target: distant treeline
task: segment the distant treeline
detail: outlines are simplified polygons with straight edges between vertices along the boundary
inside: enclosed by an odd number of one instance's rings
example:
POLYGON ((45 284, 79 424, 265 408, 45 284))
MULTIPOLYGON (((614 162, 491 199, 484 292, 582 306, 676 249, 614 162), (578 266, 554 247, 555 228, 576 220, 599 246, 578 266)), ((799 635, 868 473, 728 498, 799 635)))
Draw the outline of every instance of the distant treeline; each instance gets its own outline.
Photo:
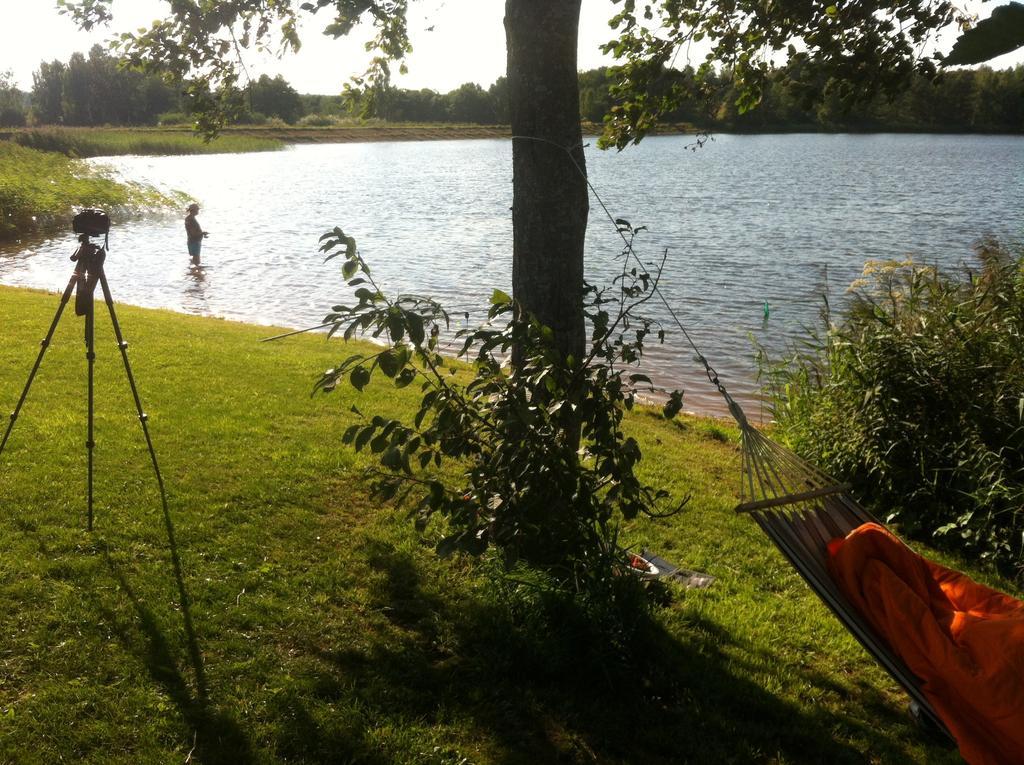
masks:
MULTIPOLYGON (((846 112, 838 96, 826 97, 823 103, 807 108, 801 102, 799 91, 784 83, 781 72, 771 79, 760 106, 740 115, 735 106, 736 95, 727 71, 709 79, 685 105, 665 116, 666 123, 686 123, 711 130, 760 131, 823 131, 1024 132, 1024 65, 998 72, 988 68, 947 72, 936 83, 920 76, 893 102, 883 98, 846 112)), ((377 98, 374 116, 393 122, 456 122, 486 124, 508 124, 508 89, 503 76, 487 89, 469 82, 444 95, 432 90, 394 89, 377 98)), ((616 102, 611 95, 614 69, 600 68, 580 73, 580 109, 583 120, 599 124, 616 102)), ((302 96, 307 114, 348 116, 346 101, 342 97, 302 96)), ((660 85, 667 91, 676 84, 687 86, 693 75, 691 71, 667 70, 660 85)))
MULTIPOLYGON (((701 121, 700 110, 695 103, 667 117, 671 121, 678 120, 714 128, 750 132, 785 131, 864 131, 975 132, 1024 133, 1024 65, 1014 69, 996 70, 985 68, 944 72, 936 82, 919 76, 893 101, 880 97, 869 103, 846 111, 837 93, 826 95, 823 101, 809 109, 801 103, 800 91, 783 82, 781 72, 770 80, 760 105, 747 113, 739 114, 735 106, 735 93, 727 76, 711 83, 710 96, 704 103, 708 122, 701 121)), ((586 117, 600 113, 606 105, 598 102, 586 117)), ((601 91, 599 86, 593 97, 597 100, 601 91)))
MULTIPOLYGON (((833 131, 1024 132, 1024 66, 998 71, 987 68, 946 72, 936 83, 919 77, 894 102, 883 99, 846 111, 837 95, 809 108, 801 100, 798 90, 784 83, 781 73, 770 80, 760 107, 741 115, 734 106, 735 94, 727 71, 692 89, 692 71, 666 70, 658 87, 668 91, 676 86, 699 93, 666 117, 666 121, 722 131, 833 131)), ((118 67, 117 60, 97 45, 86 56, 75 52, 67 62, 43 62, 34 74, 32 91, 24 94, 12 85, 10 75, 0 74, 0 126, 41 125, 94 126, 137 126, 190 123, 188 102, 175 82, 118 67)), ((391 89, 373 99, 371 116, 393 122, 508 124, 508 86, 503 76, 487 89, 469 82, 445 94, 430 90, 391 89)), ((331 125, 364 114, 366 104, 345 96, 300 95, 284 78, 263 75, 236 94, 236 122, 257 125, 271 121, 302 125, 331 125)), ((614 69, 600 68, 580 73, 580 109, 583 120, 599 123, 616 102, 612 96, 614 69)))
MULTIPOLYGON (((88 54, 74 53, 66 63, 58 60, 42 63, 33 75, 33 87, 30 93, 22 93, 10 84, 10 75, 0 74, 0 126, 10 127, 29 125, 100 126, 145 126, 189 122, 189 103, 177 83, 160 77, 120 67, 117 60, 97 44, 88 54)), ((273 117, 292 123, 304 115, 300 95, 281 77, 271 78, 264 75, 236 95, 237 120, 241 122, 258 122, 273 117), (267 116, 253 117, 258 111, 267 116)))

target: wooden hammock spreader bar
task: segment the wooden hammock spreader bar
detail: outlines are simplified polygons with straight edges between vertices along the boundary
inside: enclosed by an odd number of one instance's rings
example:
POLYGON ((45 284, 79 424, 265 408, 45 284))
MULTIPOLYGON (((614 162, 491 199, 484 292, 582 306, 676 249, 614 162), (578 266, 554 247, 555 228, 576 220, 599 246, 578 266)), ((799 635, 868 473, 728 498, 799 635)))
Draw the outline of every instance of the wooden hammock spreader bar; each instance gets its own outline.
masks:
POLYGON ((849 484, 837 484, 799 493, 749 502, 738 505, 734 511, 738 513, 744 513, 792 504, 794 504, 830 495, 849 491, 851 488, 849 484))

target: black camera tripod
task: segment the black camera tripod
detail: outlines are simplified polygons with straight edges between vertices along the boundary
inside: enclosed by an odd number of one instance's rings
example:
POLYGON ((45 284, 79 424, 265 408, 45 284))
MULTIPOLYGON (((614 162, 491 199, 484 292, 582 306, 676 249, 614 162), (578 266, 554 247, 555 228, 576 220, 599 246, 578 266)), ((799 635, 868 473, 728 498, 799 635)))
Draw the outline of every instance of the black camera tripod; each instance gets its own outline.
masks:
POLYGON ((85 317, 84 337, 88 367, 88 404, 87 427, 88 482, 87 497, 88 521, 87 527, 90 532, 93 526, 93 471, 94 429, 94 365, 95 361, 94 338, 94 292, 98 283, 102 289, 105 303, 109 311, 116 340, 121 353, 126 373, 154 469, 165 511, 167 506, 163 481, 147 424, 148 417, 144 412, 127 354, 128 344, 123 338, 103 266, 107 249, 89 241, 90 235, 83 232, 79 237, 80 245, 71 258, 76 264, 46 336, 41 342, 41 348, 0 444, 0 456, 2 454, 63 313, 72 293, 76 291, 75 304, 76 315, 85 317))

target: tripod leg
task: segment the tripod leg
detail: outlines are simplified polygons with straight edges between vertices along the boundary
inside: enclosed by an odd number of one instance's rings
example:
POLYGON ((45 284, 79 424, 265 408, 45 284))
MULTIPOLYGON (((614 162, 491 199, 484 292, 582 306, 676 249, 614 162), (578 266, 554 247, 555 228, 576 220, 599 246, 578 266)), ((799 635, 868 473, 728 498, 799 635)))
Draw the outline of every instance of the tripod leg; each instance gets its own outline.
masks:
POLYGON ((95 316, 93 296, 90 291, 87 297, 87 304, 85 318, 85 335, 86 355, 88 368, 87 439, 86 443, 88 468, 87 491, 87 529, 92 532, 93 524, 93 482, 94 460, 94 365, 95 361, 94 340, 94 322, 95 316))
POLYGON ((165 489, 156 454, 148 428, 148 415, 144 412, 141 400, 134 378, 127 353, 128 343, 124 340, 115 311, 112 298, 104 271, 100 268, 99 279, 103 292, 106 305, 109 311, 116 340, 122 356, 128 382, 132 393, 158 485, 165 515, 169 519, 165 489))
POLYGON ((11 414, 9 423, 0 445, 0 453, 1 455, 7 443, 16 421, 25 402, 34 379, 39 369, 45 353, 50 344, 63 312, 75 287, 78 276, 78 270, 76 269, 62 295, 60 303, 45 338, 41 342, 41 347, 20 398, 14 410, 11 414))

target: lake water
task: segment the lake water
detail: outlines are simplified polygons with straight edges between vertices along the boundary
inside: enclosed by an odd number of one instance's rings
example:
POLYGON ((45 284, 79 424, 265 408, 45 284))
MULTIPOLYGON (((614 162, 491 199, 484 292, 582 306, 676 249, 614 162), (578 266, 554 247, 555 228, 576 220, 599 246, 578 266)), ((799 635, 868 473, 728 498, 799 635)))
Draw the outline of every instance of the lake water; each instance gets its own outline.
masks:
MULTIPOLYGON (((817 320, 826 285, 836 302, 867 260, 905 258, 952 267, 971 258, 971 244, 984 234, 1019 243, 1024 237, 1024 137, 985 136, 851 135, 720 136, 695 152, 688 137, 653 137, 620 154, 587 149, 590 178, 613 215, 647 227, 638 251, 652 257, 669 250, 661 289, 733 391, 749 401, 755 391, 752 337, 778 353, 817 320)), ((323 264, 316 239, 337 224, 353 236, 386 291, 409 290, 438 297, 451 311, 481 319, 493 288, 509 289, 511 274, 511 146, 506 139, 295 146, 279 153, 190 157, 127 157, 93 160, 128 178, 187 192, 203 204, 199 219, 211 233, 202 254, 210 269, 199 275, 189 270, 181 217, 114 222, 107 272, 116 301, 294 328, 316 325, 333 304, 349 301, 338 260, 323 264)), ((76 241, 68 234, 0 250, 0 283, 59 290, 67 283, 76 241)), ((687 388, 687 408, 715 412, 720 406, 679 335, 653 302, 650 312, 666 322, 667 344, 650 349, 648 361, 657 383, 687 388)), ((621 240, 594 200, 587 243, 587 274, 592 283, 607 283, 617 271, 621 240)))

